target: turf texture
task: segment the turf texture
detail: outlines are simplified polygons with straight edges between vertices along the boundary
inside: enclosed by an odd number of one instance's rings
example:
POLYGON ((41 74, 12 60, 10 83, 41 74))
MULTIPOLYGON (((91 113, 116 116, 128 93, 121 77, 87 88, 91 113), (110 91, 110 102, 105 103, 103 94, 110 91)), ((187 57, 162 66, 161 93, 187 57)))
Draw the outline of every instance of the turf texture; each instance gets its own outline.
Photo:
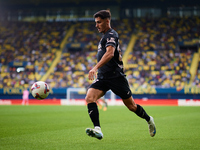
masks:
POLYGON ((104 138, 100 140, 87 136, 84 129, 88 127, 93 127, 87 112, 87 106, 0 106, 0 150, 131 150, 135 149, 140 150, 196 150, 200 148, 200 107, 160 106, 144 106, 144 108, 148 114, 153 116, 156 124, 157 134, 153 138, 149 136, 148 127, 146 121, 138 117, 124 106, 109 106, 107 111, 99 110, 100 116, 100 121, 104 138))

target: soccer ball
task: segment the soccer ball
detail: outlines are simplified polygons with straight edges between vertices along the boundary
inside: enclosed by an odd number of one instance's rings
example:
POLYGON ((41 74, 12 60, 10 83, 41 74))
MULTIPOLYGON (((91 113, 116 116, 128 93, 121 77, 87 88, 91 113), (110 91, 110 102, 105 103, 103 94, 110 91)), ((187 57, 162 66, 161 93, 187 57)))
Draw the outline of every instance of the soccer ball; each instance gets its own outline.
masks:
POLYGON ((49 95, 49 88, 48 84, 42 81, 37 81, 39 82, 35 82, 32 86, 31 88, 31 92, 33 96, 33 97, 39 100, 44 99, 49 95))

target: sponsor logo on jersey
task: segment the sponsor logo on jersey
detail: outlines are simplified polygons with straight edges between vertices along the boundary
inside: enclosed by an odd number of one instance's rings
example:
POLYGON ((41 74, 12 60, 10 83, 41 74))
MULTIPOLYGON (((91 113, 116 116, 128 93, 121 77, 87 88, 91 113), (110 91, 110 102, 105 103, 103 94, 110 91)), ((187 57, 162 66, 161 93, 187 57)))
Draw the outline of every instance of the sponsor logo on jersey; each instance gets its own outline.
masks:
POLYGON ((114 38, 113 37, 109 38, 111 39, 107 38, 107 44, 108 42, 115 43, 116 43, 114 38))

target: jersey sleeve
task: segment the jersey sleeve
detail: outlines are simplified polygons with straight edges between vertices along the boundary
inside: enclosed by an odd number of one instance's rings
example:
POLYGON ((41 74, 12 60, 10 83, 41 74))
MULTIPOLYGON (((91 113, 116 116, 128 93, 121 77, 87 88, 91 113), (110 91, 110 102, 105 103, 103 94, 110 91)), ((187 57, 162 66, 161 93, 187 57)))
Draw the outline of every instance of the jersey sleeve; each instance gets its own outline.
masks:
POLYGON ((112 32, 109 32, 106 38, 106 42, 105 47, 112 46, 115 48, 116 48, 116 44, 117 38, 112 32))

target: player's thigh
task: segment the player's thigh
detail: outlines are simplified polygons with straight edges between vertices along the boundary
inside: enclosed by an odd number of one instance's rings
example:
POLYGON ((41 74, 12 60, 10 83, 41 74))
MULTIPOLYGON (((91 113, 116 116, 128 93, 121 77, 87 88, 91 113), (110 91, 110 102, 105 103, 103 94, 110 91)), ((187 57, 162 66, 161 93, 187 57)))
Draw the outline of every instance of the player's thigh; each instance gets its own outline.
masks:
POLYGON ((117 95, 121 97, 123 99, 127 99, 131 97, 132 95, 132 93, 129 86, 128 82, 126 78, 122 76, 122 77, 115 78, 109 81, 109 85, 111 90, 117 95))
POLYGON ((87 103, 90 103, 95 102, 104 95, 104 92, 101 90, 93 88, 89 88, 86 95, 86 99, 85 97, 87 103))

